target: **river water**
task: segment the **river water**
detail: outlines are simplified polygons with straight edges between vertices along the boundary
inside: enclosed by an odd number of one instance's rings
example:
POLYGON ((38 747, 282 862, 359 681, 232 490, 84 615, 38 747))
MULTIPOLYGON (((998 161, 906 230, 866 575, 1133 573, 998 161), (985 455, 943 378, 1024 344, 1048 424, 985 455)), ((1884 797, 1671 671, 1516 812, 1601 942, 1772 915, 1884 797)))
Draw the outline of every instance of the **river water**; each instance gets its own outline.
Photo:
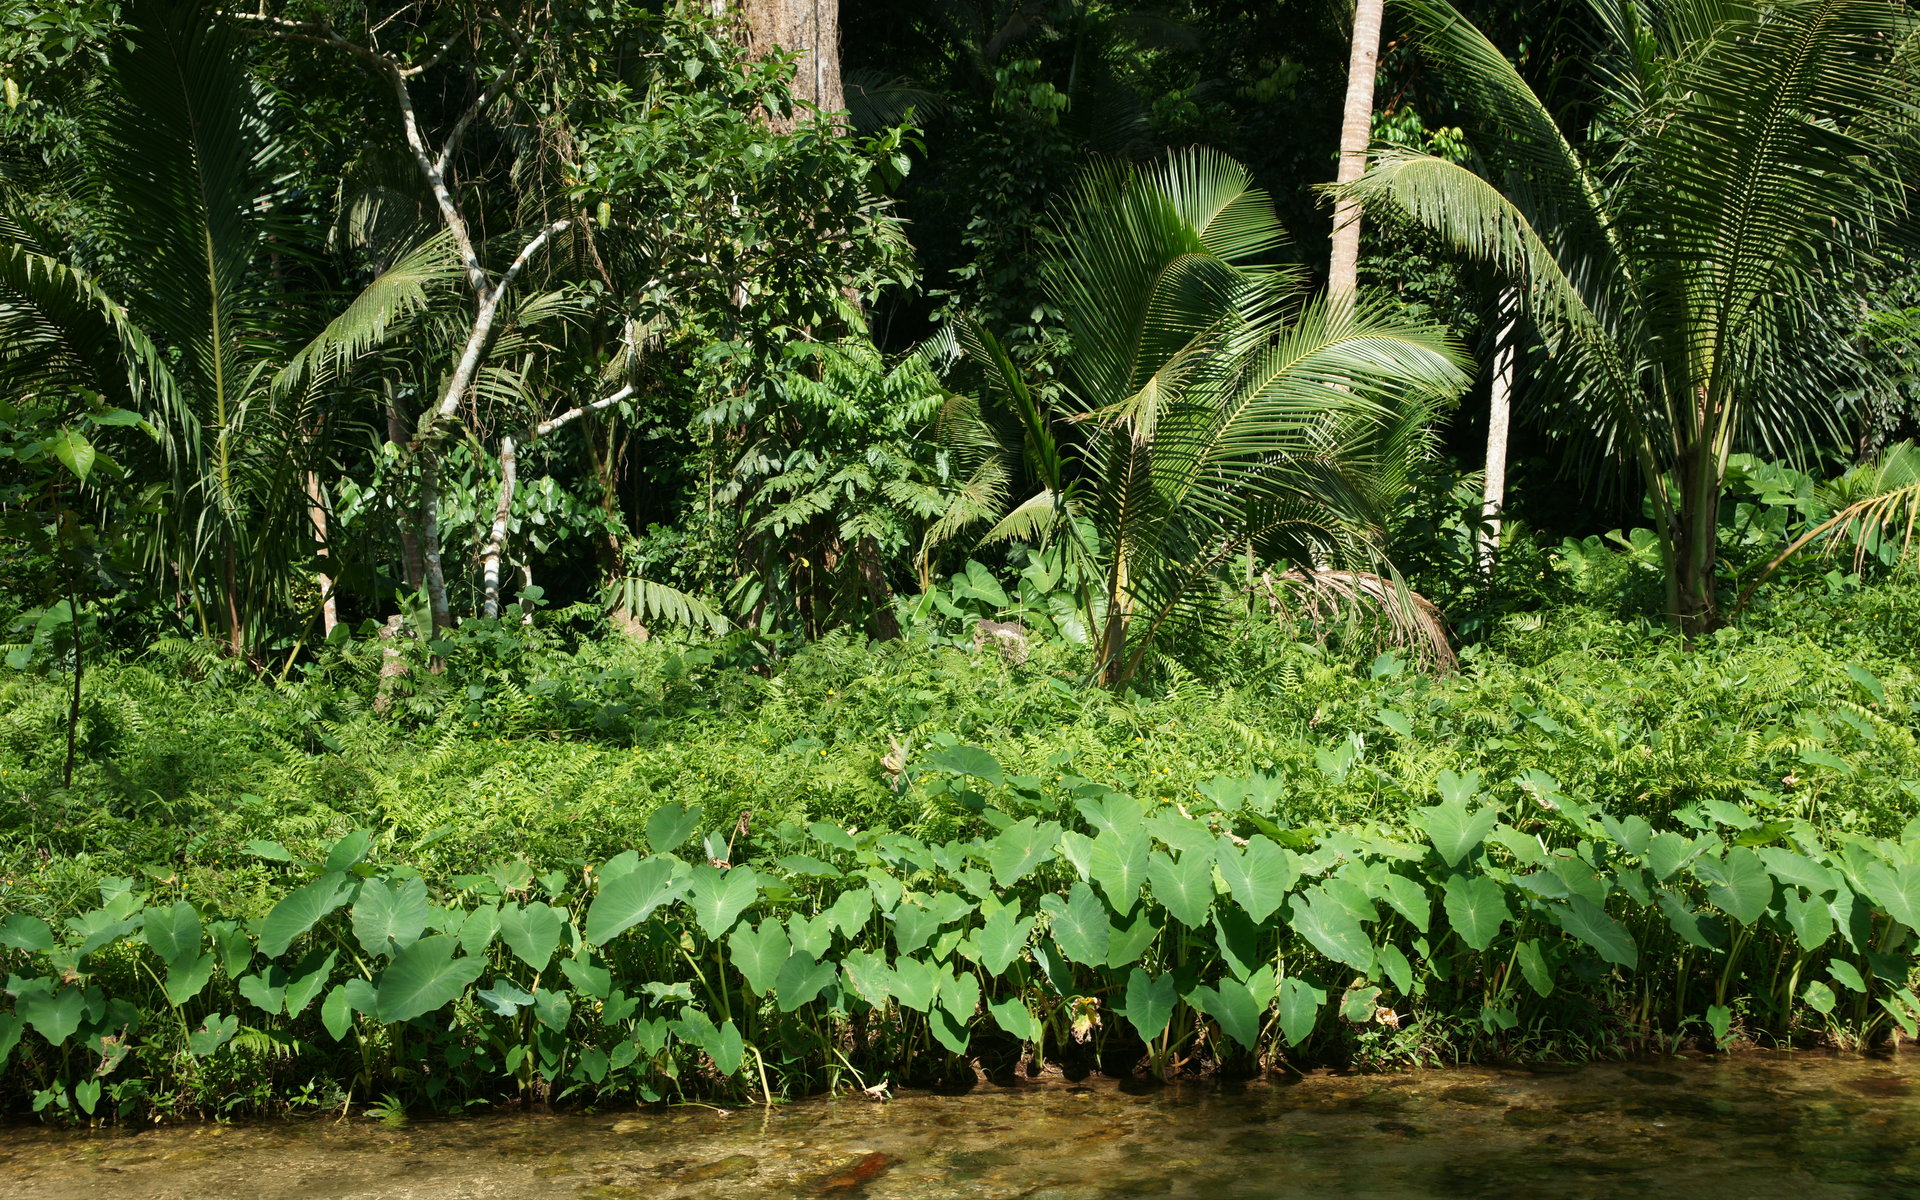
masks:
POLYGON ((849 1196, 878 1200, 1084 1200, 1152 1196, 1226 1200, 1433 1200, 1457 1197, 1522 1200, 1920 1198, 1920 1055, 1883 1058, 1749 1054, 1721 1060, 1596 1065, 1572 1070, 1467 1069, 1397 1075, 1312 1075, 1295 1081, 1160 1088, 1051 1079, 942 1095, 907 1094, 888 1102, 840 1099, 725 1112, 693 1107, 623 1114, 486 1117, 384 1128, 364 1121, 173 1127, 134 1133, 0 1128, 0 1196, 55 1200, 254 1200, 511 1198, 515 1200, 805 1200, 849 1196))

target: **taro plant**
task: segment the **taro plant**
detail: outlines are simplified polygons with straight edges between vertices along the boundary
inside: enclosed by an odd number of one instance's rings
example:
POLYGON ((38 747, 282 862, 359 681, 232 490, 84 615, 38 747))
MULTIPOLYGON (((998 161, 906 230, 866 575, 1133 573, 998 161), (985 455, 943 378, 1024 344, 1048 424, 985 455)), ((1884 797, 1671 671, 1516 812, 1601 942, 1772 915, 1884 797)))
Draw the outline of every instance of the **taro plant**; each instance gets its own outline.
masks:
POLYGON ((18 911, 0 921, 9 1011, 0 1015, 8 1096, 80 1114, 134 1113, 150 1097, 225 1077, 230 1059, 279 1046, 278 1086, 290 1094, 327 1080, 343 1104, 389 1094, 443 1107, 512 1096, 601 1101, 723 1094, 754 1098, 936 1075, 972 1058, 998 1071, 1021 1059, 1089 1059, 1166 1076, 1195 1061, 1236 1069, 1354 1056, 1385 1030, 1416 1060, 1511 1046, 1531 1030, 1657 1047, 1691 1035, 1712 1041, 1920 1034, 1913 937, 1920 928, 1920 821, 1896 839, 1822 838, 1803 820, 1766 820, 1718 800, 1688 808, 1669 829, 1576 800, 1540 771, 1495 788, 1475 774, 1442 774, 1437 799, 1400 822, 1309 829, 1284 825, 1284 790, 1269 777, 1217 778, 1191 803, 1147 802, 1093 780, 1064 776, 1070 820, 1030 812, 1032 788, 977 748, 954 744, 935 766, 982 789, 977 833, 944 843, 820 822, 787 830, 752 861, 730 862, 738 826, 672 803, 647 819, 646 845, 587 868, 543 873, 519 862, 431 885, 414 871, 372 862, 373 834, 358 831, 306 864, 264 841, 252 851, 289 869, 288 886, 264 915, 244 922, 115 879, 97 907, 55 925, 18 911))

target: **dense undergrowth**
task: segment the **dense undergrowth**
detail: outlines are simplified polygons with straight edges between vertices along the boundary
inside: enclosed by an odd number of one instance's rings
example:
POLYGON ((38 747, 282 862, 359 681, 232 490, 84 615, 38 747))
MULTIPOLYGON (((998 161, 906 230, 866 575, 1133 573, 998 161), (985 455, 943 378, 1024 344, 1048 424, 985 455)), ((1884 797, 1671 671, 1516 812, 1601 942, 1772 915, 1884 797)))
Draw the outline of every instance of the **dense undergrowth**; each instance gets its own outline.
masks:
POLYGON ((1217 680, 1168 675, 1148 695, 1084 691, 1069 653, 1040 643, 1021 662, 926 633, 892 647, 833 637, 769 664, 731 645, 675 646, 570 636, 567 620, 462 626, 443 672, 381 678, 382 644, 343 642, 279 687, 177 646, 94 671, 81 727, 82 770, 63 790, 65 680, 0 674, 0 958, 12 1013, 0 1016, 7 1105, 80 1115, 250 1112, 375 1100, 443 1108, 508 1099, 611 1103, 700 1095, 777 1096, 1047 1063, 1162 1072, 1339 1062, 1378 1066, 1496 1056, 1583 1056, 1699 1040, 1861 1043, 1915 1027, 1912 938, 1919 921, 1919 605, 1907 587, 1810 591, 1688 650, 1650 625, 1575 606, 1504 617, 1449 676, 1421 674, 1398 657, 1320 647, 1266 621, 1241 626, 1217 680))

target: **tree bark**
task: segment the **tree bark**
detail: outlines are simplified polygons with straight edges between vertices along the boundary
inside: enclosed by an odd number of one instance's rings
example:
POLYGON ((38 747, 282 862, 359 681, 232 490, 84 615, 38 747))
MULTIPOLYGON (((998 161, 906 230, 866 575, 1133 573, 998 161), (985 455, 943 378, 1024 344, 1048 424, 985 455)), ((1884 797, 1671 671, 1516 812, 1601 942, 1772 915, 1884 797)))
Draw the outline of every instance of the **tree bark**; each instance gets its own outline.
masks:
MULTIPOLYGON (((323 491, 317 471, 309 471, 306 475, 306 493, 316 546, 316 559, 325 562, 329 557, 329 526, 323 491)), ((337 624, 337 611, 332 577, 324 569, 316 574, 321 594, 321 621, 324 635, 330 635, 337 624)))
MULTIPOLYGON (((424 583, 425 575, 424 558, 411 513, 403 512, 398 524, 404 576, 409 591, 418 591, 424 583)), ((391 380, 384 383, 387 399, 387 438, 404 453, 408 440, 408 431, 405 418, 393 393, 391 380)))
POLYGON ((1713 631, 1719 624, 1716 588, 1718 519, 1723 479, 1716 457, 1706 447, 1696 447, 1675 464, 1681 501, 1675 508, 1668 593, 1671 616, 1688 642, 1713 631))
MULTIPOLYGON (((830 114, 846 110, 839 60, 839 0, 739 0, 738 11, 745 23, 748 46, 758 54, 781 52, 797 55, 792 91, 795 100, 809 103, 830 114)), ((771 121, 778 130, 789 130, 796 124, 791 116, 771 121)))
POLYGON ((1515 375, 1515 358, 1513 341, 1517 326, 1517 296, 1513 289, 1507 288, 1501 292, 1497 319, 1501 326, 1496 334, 1492 376, 1490 382, 1489 420, 1484 471, 1483 502, 1484 529, 1476 533, 1478 566, 1483 573, 1492 571, 1500 540, 1504 502, 1512 392, 1515 375))
POLYGON ((439 482, 437 450, 430 448, 419 455, 421 496, 419 510, 421 515, 426 588, 429 602, 430 636, 436 636, 451 627, 450 605, 446 587, 438 525, 439 517, 439 482))
POLYGON ((502 551, 508 528, 517 482, 517 450, 515 441, 510 435, 501 439, 499 455, 502 473, 494 517, 487 542, 483 550, 483 616, 488 619, 497 619, 500 609, 500 583, 502 551))
POLYGON ((877 542, 871 535, 860 539, 855 548, 857 571, 872 612, 871 634, 878 641, 897 641, 902 637, 902 631, 894 609, 893 595, 886 579, 877 542))
MULTIPOLYGON (((1348 84, 1342 118, 1337 181, 1348 184, 1364 173, 1371 134, 1375 82, 1384 5, 1384 0, 1355 0, 1348 84)), ((1361 231, 1361 212, 1358 202, 1343 198, 1336 201, 1328 282, 1329 297, 1350 303, 1357 294, 1357 271, 1361 231)))

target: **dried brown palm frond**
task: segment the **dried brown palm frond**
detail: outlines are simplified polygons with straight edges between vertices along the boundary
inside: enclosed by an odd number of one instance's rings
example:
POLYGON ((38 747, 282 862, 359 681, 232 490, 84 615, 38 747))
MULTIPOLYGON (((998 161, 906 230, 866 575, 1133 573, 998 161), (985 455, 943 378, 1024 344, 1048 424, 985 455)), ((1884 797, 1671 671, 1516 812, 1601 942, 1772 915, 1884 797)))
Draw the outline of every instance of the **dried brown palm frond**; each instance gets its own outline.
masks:
POLYGON ((1272 613, 1306 621, 1322 637, 1337 624, 1353 626, 1370 621, 1380 642, 1408 650, 1417 660, 1437 671, 1452 670, 1458 663, 1451 646, 1444 617, 1438 607, 1394 577, 1365 571, 1295 568, 1279 572, 1262 572, 1252 585, 1253 594, 1266 600, 1272 613))

